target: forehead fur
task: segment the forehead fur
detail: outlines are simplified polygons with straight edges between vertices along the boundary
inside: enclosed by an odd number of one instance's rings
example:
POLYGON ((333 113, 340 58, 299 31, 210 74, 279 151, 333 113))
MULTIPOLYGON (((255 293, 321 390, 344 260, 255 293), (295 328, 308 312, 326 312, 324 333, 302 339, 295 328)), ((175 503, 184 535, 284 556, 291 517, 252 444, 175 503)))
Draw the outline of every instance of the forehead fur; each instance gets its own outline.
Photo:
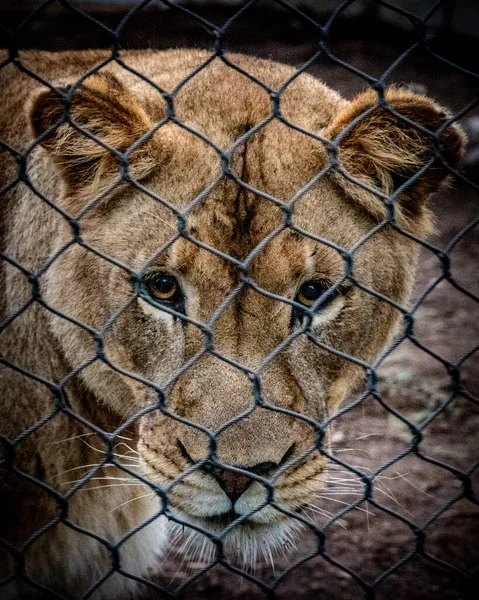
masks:
MULTIPOLYGON (((265 238, 276 232, 278 236, 266 244, 265 251, 272 248, 279 253, 281 244, 289 244, 288 260, 294 261, 294 248, 302 246, 301 255, 307 255, 316 244, 292 228, 290 224, 346 247, 356 242, 359 230, 366 232, 372 221, 365 211, 344 199, 326 175, 313 183, 314 179, 327 163, 326 152, 322 143, 298 132, 274 120, 252 135, 233 151, 230 162, 232 176, 223 178, 220 157, 201 140, 175 125, 166 125, 161 133, 168 141, 170 155, 167 164, 160 164, 142 184, 148 193, 131 184, 115 198, 106 202, 106 211, 101 203, 90 213, 91 225, 86 227, 96 238, 96 243, 112 245, 110 252, 117 248, 130 248, 136 269, 164 246, 164 254, 175 255, 175 266, 180 270, 192 264, 192 258, 199 250, 195 240, 243 262, 265 238), (168 248, 168 242, 177 238, 181 223, 173 211, 178 211, 185 216, 185 236, 168 248), (109 232, 106 239, 101 230, 109 232)), ((281 260, 280 252, 276 259, 281 260)))

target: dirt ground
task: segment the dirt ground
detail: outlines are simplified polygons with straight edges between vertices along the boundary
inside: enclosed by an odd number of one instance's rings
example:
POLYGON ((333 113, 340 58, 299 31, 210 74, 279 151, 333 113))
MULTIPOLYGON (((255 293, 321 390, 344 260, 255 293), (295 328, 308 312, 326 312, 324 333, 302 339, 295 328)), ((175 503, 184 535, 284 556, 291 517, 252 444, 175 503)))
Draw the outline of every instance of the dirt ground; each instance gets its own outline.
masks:
MULTIPOLYGON (((479 564, 479 506, 465 497, 460 473, 470 473, 471 495, 479 490, 479 473, 474 470, 479 461, 479 404, 468 397, 479 395, 478 355, 474 353, 460 365, 461 383, 468 394, 452 396, 451 377, 444 365, 411 341, 402 342, 379 369, 379 390, 383 403, 417 426, 432 420, 424 429, 418 453, 410 452, 412 436, 407 426, 371 396, 333 422, 334 456, 368 475, 397 459, 375 479, 373 490, 374 505, 363 502, 326 527, 326 557, 314 556, 317 537, 310 532, 297 540, 297 549, 275 559, 275 566, 260 565, 251 575, 268 584, 283 574, 276 588, 276 598, 283 600, 358 600, 366 595, 354 576, 336 565, 342 565, 369 584, 375 581, 377 599, 412 600, 444 600, 475 597, 473 584, 462 572, 472 573, 479 564), (424 549, 414 554, 418 538, 415 528, 425 533, 424 549), (380 510, 379 505, 394 512, 395 516, 380 510)), ((466 295, 444 280, 427 295, 416 312, 415 341, 447 361, 456 363, 476 347, 479 331, 479 304, 470 296, 478 293, 479 230, 471 229, 455 246, 450 256, 453 279, 472 295, 466 295)), ((279 18, 252 12, 233 25, 228 38, 229 48, 300 66, 318 48, 306 27, 295 18, 279 18)), ((474 79, 419 50, 408 56, 387 81, 408 84, 458 111, 474 99, 474 79)), ((411 39, 404 34, 345 22, 332 43, 334 55, 377 77, 408 47, 411 39)), ((125 31, 125 46, 133 47, 208 46, 211 38, 192 20, 157 12, 145 17, 138 13, 125 31)), ((59 49, 109 45, 100 30, 63 13, 51 13, 32 22, 22 35, 20 46, 59 49)), ((436 247, 443 248, 478 215, 478 194, 466 183, 456 179, 452 187, 435 198, 433 207, 437 218, 438 235, 429 241, 436 247)), ((268 597, 257 585, 216 565, 184 589, 184 598, 252 600, 268 597)), ((321 59, 308 70, 349 98, 366 86, 361 78, 327 59, 321 59)), ((179 551, 170 553, 162 582, 172 591, 206 565, 189 564, 179 551)), ((440 260, 433 252, 423 249, 414 298, 419 299, 441 272, 440 260)), ((472 41, 464 41, 463 50, 443 41, 440 49, 452 60, 470 67, 472 41)), ((323 508, 337 515, 349 503, 363 496, 350 493, 324 501, 323 508)), ((99 15, 107 23, 118 22, 118 14, 99 15)), ((224 12, 211 13, 217 23, 225 21, 224 12)), ((6 25, 16 23, 18 15, 6 14, 6 25)), ((461 119, 468 128, 475 110, 461 119)), ((360 480, 351 474, 352 482, 361 491, 360 480)), ((473 177, 474 164, 469 164, 466 176, 473 177)), ((328 522, 320 517, 318 523, 328 522)))

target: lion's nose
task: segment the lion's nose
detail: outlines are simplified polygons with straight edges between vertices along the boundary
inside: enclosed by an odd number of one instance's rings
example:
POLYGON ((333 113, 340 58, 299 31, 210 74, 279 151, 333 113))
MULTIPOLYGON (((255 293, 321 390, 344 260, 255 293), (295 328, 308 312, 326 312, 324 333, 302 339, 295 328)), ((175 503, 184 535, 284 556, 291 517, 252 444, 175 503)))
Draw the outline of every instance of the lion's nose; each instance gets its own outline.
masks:
MULTIPOLYGON (((241 473, 227 469, 218 469, 208 469, 215 477, 233 504, 244 492, 253 480, 247 474, 241 473)), ((278 466, 276 463, 270 462, 263 462, 250 467, 244 467, 244 470, 261 476, 266 474, 273 469, 278 466)))

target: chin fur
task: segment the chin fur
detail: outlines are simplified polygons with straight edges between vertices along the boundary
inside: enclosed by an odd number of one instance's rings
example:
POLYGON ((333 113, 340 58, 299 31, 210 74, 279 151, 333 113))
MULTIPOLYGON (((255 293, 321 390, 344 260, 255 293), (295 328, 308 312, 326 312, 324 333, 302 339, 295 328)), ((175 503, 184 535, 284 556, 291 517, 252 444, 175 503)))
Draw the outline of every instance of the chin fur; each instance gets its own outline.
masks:
MULTIPOLYGON (((291 518, 286 518, 279 521, 268 523, 259 523, 248 521, 239 524, 225 534, 223 541, 223 550, 226 559, 246 570, 251 570, 260 562, 268 562, 274 565, 274 556, 277 552, 284 554, 295 548, 295 536, 301 527, 301 523, 291 518)), ((181 539, 180 553, 188 557, 191 562, 199 562, 210 563, 215 561, 217 554, 217 547, 207 534, 220 537, 232 520, 225 517, 225 519, 203 518, 189 515, 174 508, 174 516, 185 525, 170 521, 171 540, 175 542, 181 539), (205 534, 188 527, 188 523, 203 530, 205 534)))

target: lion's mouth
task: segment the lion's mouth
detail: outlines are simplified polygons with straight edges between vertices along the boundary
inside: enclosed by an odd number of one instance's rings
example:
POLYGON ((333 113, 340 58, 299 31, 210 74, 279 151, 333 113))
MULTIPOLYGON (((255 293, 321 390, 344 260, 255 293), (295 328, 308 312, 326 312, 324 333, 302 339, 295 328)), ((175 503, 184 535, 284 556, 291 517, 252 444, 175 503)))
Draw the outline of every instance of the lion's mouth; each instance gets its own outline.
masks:
MULTIPOLYGON (((232 510, 224 514, 209 516, 204 516, 200 517, 196 516, 188 515, 188 517, 198 522, 203 522, 208 528, 212 528, 215 530, 225 529, 235 522, 235 527, 251 528, 264 530, 273 525, 275 522, 267 523, 261 523, 254 520, 254 518, 237 514, 232 510)), ((287 519, 286 515, 283 520, 287 519)))
POLYGON ((187 525, 191 523, 195 526, 205 530, 206 533, 220 534, 231 527, 231 531, 238 530, 247 531, 251 533, 259 534, 264 533, 278 525, 278 524, 293 520, 286 515, 279 513, 278 518, 270 521, 262 521, 256 520, 254 514, 250 515, 241 515, 237 513, 232 509, 225 513, 213 515, 194 515, 183 510, 175 508, 174 511, 175 515, 180 521, 184 521, 187 525))
MULTIPOLYGON (((228 527, 232 523, 241 517, 231 510, 227 513, 217 515, 201 517, 201 520, 205 521, 205 522, 218 527, 228 527)), ((246 519, 242 519, 241 523, 252 523, 252 521, 247 518, 246 519)))

